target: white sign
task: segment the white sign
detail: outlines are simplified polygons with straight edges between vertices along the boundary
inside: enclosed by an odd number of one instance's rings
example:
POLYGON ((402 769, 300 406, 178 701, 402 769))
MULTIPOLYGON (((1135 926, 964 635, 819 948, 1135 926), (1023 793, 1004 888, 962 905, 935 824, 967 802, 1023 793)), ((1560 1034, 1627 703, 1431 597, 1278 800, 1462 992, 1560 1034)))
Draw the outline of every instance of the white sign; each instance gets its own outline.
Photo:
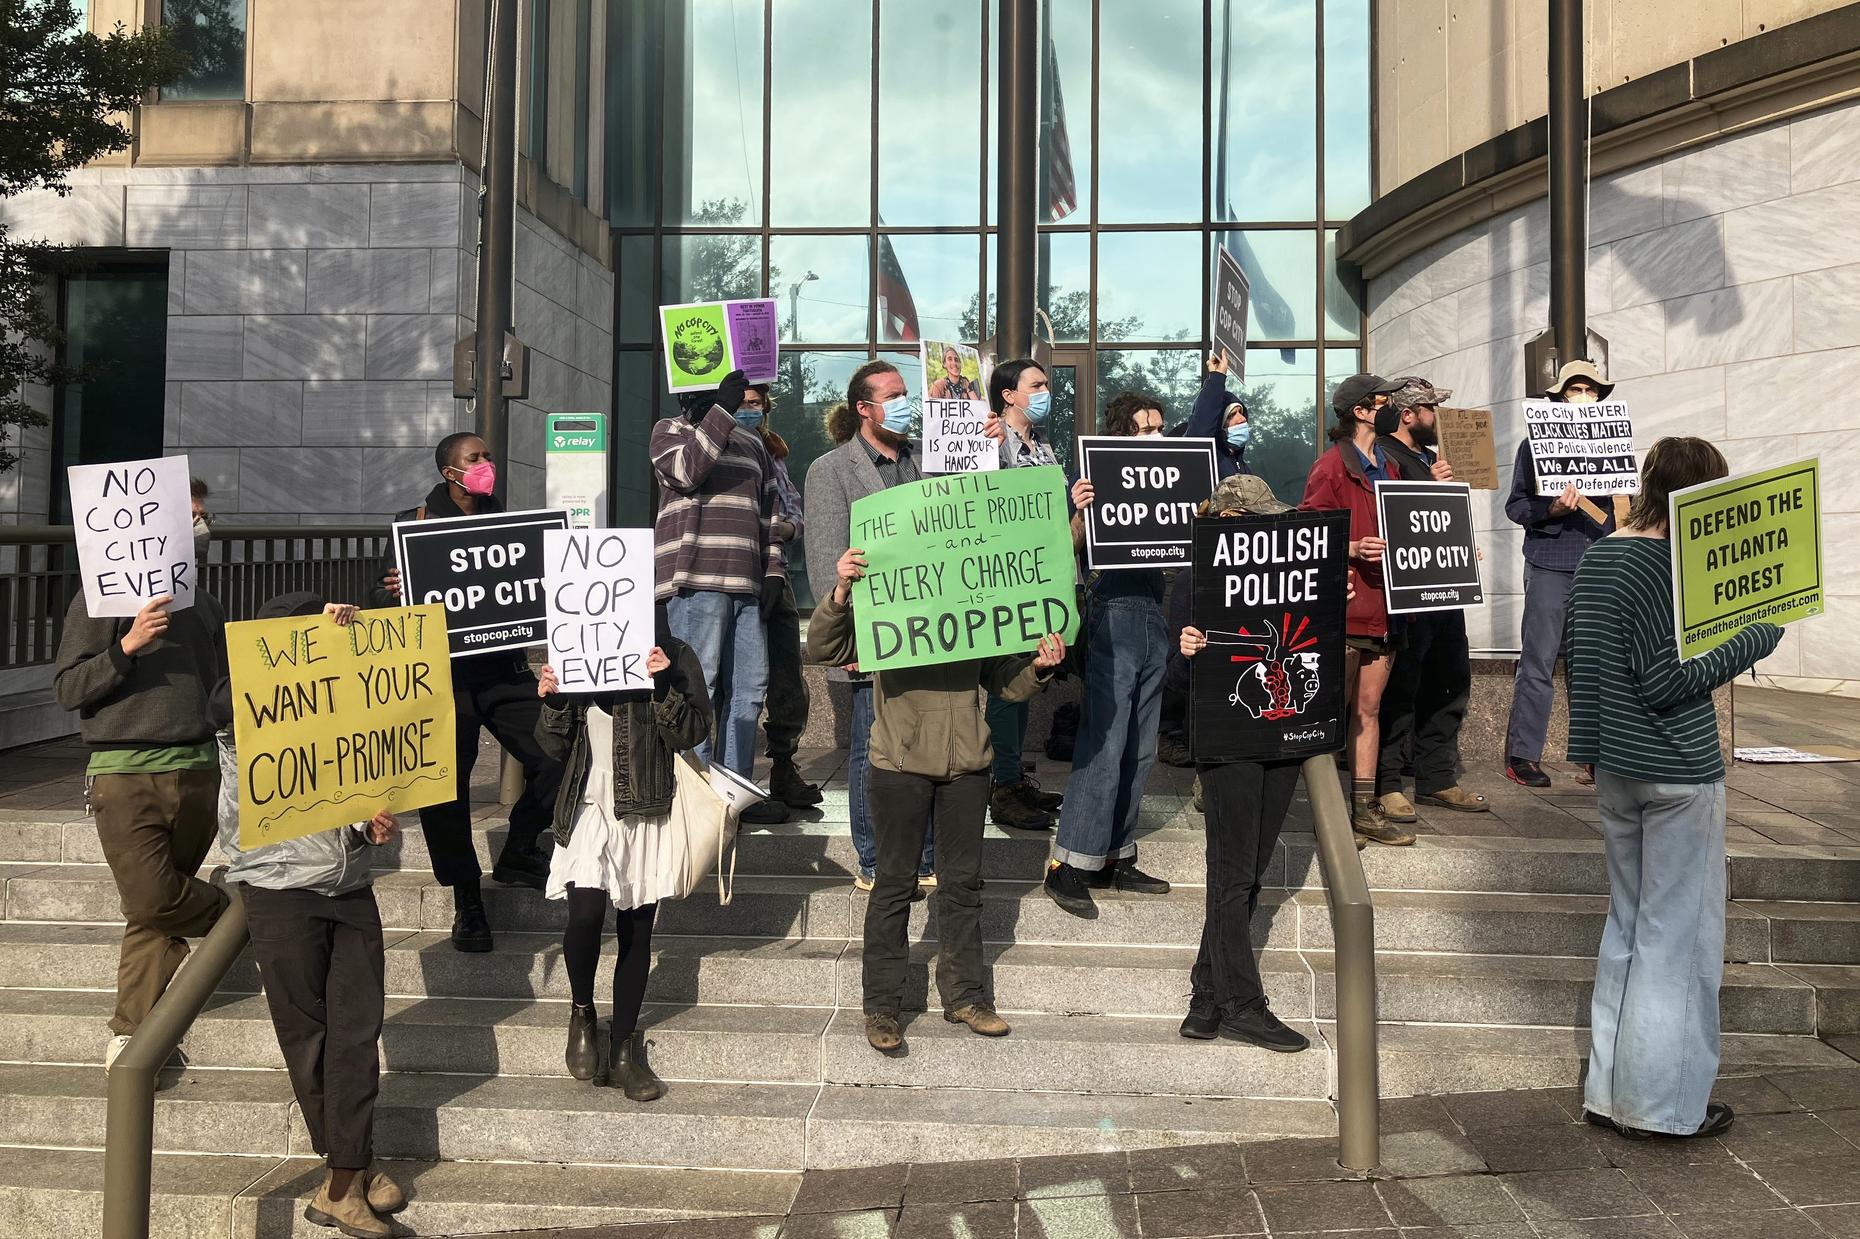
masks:
POLYGON ((547 530, 544 537, 544 589, 546 597, 548 654, 563 693, 623 692, 651 688, 652 679, 645 666, 654 642, 654 532, 648 528, 607 530, 547 530))
POLYGON ((129 462, 69 466, 67 473, 76 542, 88 613, 94 617, 135 616, 149 600, 165 595, 173 597, 169 612, 194 605, 196 570, 188 457, 181 455, 129 462))
POLYGON ((1624 402, 1571 403, 1529 399, 1522 403, 1541 497, 1557 497, 1573 482, 1582 494, 1593 496, 1637 494, 1639 468, 1630 415, 1624 402))
POLYGON ((941 475, 995 470, 1000 467, 1000 444, 983 433, 990 412, 983 395, 982 359, 976 349, 959 344, 926 340, 919 348, 924 371, 921 437, 922 455, 920 467, 925 474, 941 475))

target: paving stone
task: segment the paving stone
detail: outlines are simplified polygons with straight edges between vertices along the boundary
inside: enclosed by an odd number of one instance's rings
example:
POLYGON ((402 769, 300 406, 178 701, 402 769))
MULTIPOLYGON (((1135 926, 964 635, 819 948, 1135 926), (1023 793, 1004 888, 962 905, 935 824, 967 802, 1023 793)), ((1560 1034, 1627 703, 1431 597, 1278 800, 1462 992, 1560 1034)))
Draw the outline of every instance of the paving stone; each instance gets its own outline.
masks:
POLYGON ((1660 1216, 1637 1216, 1633 1217, 1569 1220, 1533 1220, 1532 1224, 1541 1239, 1681 1239, 1681 1233, 1667 1218, 1660 1216))
POLYGON ((891 1239, 899 1216, 896 1210, 865 1211, 791 1216, 780 1228, 780 1239, 891 1239))
POLYGON ((1339 1181, 1362 1177, 1338 1164, 1338 1143, 1333 1139, 1314 1139, 1265 1142, 1242 1149, 1248 1181, 1257 1184, 1271 1184, 1296 1181, 1339 1181))
POLYGON ((1135 1198, 1129 1195, 1048 1198, 1018 1201, 1017 1232, 1019 1239, 1139 1239, 1140 1229, 1135 1198))
POLYGON ((1847 1205, 1805 1208, 1801 1211, 1825 1234, 1840 1239, 1853 1239, 1860 1236, 1860 1205, 1847 1205))
POLYGON ((1763 1211, 1719 1213, 1681 1214, 1673 1217, 1674 1224, 1690 1239, 1821 1239, 1823 1232, 1808 1215, 1793 1209, 1776 1209, 1763 1211))
POLYGON ((1831 1068, 1819 1070, 1770 1072, 1766 1078, 1800 1108, 1816 1111, 1860 1108, 1860 1071, 1843 1068, 1831 1068))
POLYGON ((1534 1223, 1540 1219, 1580 1219, 1653 1215, 1659 1213, 1652 1201, 1629 1181, 1623 1172, 1611 1168, 1545 1171, 1507 1175, 1503 1181, 1506 1190, 1534 1223))
POLYGON ((1749 1168, 1731 1163, 1670 1167, 1652 1166, 1630 1168, 1624 1172, 1632 1184, 1668 1214, 1712 1212, 1742 1212, 1776 1208, 1784 1202, 1749 1168))
POLYGON ((941 1204, 906 1205, 894 1229, 895 1239, 1017 1239, 1017 1207, 1013 1200, 959 1205, 941 1204))
POLYGON ((1203 1239, 1214 1236, 1249 1236, 1265 1233, 1265 1224, 1256 1198, 1251 1192, 1238 1194, 1227 1191, 1170 1191, 1135 1195, 1143 1239, 1203 1239))
POLYGON ((1860 1203, 1860 1154, 1852 1156, 1831 1157, 1795 1162, 1764 1164, 1758 1172, 1766 1184, 1794 1206, 1818 1206, 1860 1203))
POLYGON ((1011 1201, 1019 1196, 1019 1163, 1015 1158, 943 1163, 922 1163, 911 1166, 903 1198, 904 1206, 1011 1201))
POLYGON ((1481 1175, 1456 1175, 1376 1183, 1376 1190, 1392 1219, 1403 1228, 1418 1227, 1457 1226, 1478 1223, 1505 1223, 1523 1221, 1525 1216, 1517 1203, 1505 1191, 1500 1177, 1481 1175))
POLYGON ((1592 1139, 1574 1125, 1565 1123, 1560 1126, 1530 1125, 1519 1127, 1499 1128, 1468 1133, 1469 1142, 1494 1172, 1534 1171, 1605 1167, 1609 1163, 1592 1139))
POLYGON ((1076 1196, 1129 1194, 1130 1179, 1127 1155, 1119 1152, 1066 1156, 1022 1158, 1019 1171, 1019 1195, 1026 1200, 1076 1196))
POLYGON ((875 1167, 810 1171, 805 1177, 789 1210, 790 1214, 839 1213, 868 1210, 896 1209, 902 1204, 906 1179, 910 1169, 905 1163, 875 1167))
POLYGON ((1381 1138, 1382 1173, 1402 1177, 1460 1174, 1484 1171, 1489 1167, 1474 1145, 1464 1136, 1453 1132, 1437 1130, 1419 1130, 1402 1132, 1383 1132, 1381 1138))
POLYGON ((1176 1190, 1210 1191, 1232 1193, 1244 1188, 1247 1178, 1241 1147, 1233 1143, 1134 1150, 1128 1154, 1131 1189, 1138 1194, 1176 1190))
POLYGON ((1510 1128, 1530 1124, 1550 1126, 1567 1125, 1569 1118, 1549 1093, 1541 1090, 1526 1091, 1508 1090, 1445 1095, 1439 1100, 1453 1120, 1468 1133, 1497 1128, 1510 1128))
POLYGON ((1856 1148, 1817 1116, 1809 1114, 1776 1114, 1741 1117, 1732 1129, 1719 1138, 1736 1157, 1751 1163, 1799 1161, 1829 1156, 1845 1156, 1854 1152, 1856 1148))
POLYGON ((1743 1076, 1728 1078, 1720 1078, 1713 1087, 1711 1100, 1731 1105, 1740 1117, 1797 1110, 1802 1108, 1771 1081, 1764 1076, 1743 1076))
POLYGON ((1392 1219, 1376 1193, 1375 1185, 1365 1182, 1339 1182, 1335 1183, 1302 1183, 1261 1187, 1256 1194, 1270 1232, 1274 1234, 1327 1230, 1360 1229, 1390 1226, 1392 1219))

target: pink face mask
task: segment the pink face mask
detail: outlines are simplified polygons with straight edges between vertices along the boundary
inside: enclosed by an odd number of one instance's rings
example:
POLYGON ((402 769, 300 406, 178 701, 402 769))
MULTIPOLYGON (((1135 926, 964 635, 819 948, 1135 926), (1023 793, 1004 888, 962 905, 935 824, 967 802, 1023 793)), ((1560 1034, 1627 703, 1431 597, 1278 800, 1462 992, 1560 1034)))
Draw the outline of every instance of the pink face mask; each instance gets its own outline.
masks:
POLYGON ((492 460, 480 460, 461 473, 459 484, 467 493, 478 496, 488 496, 494 493, 496 477, 496 466, 492 460))

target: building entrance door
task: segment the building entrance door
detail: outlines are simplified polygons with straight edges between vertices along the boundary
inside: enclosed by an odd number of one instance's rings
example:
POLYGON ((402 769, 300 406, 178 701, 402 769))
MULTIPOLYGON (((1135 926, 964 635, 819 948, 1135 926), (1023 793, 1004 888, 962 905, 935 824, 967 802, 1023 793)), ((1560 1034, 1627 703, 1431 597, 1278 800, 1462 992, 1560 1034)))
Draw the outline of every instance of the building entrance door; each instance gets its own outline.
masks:
POLYGON ((1054 401, 1049 426, 1050 439, 1061 463, 1069 469, 1075 464, 1075 436, 1095 433, 1095 389, 1089 350, 1057 350, 1052 351, 1048 375, 1054 401))

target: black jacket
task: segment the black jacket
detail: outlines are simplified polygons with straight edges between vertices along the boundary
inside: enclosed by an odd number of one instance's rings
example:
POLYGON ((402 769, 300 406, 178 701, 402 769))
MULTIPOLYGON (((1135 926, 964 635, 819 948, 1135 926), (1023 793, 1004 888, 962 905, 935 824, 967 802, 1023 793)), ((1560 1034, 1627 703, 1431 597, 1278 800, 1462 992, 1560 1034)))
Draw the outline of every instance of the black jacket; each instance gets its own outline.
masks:
POLYGON ((614 817, 663 815, 670 808, 675 790, 674 755, 703 743, 711 733, 711 710, 702 668, 690 647, 661 631, 656 640, 671 661, 669 669, 655 677, 653 690, 619 694, 554 694, 546 699, 536 727, 536 738, 546 757, 566 763, 554 810, 552 828, 558 844, 567 845, 580 812, 591 763, 584 718, 589 707, 597 704, 613 718, 614 817))
POLYGON ((1432 466, 1435 455, 1426 448, 1414 449, 1393 435, 1378 436, 1378 444, 1389 457, 1404 481, 1433 481, 1432 466))
MULTIPOLYGON (((507 680, 531 679, 526 659, 521 651, 500 651, 486 654, 472 654, 451 659, 455 688, 470 688, 507 680)), ((466 515, 451 498, 448 483, 442 480, 430 492, 422 504, 396 513, 394 523, 435 518, 457 517, 466 515)), ((390 534, 381 563, 368 593, 368 606, 375 608, 394 607, 403 604, 400 596, 385 589, 383 583, 388 572, 398 567, 394 541, 390 534)), ((502 504, 493 496, 478 498, 478 516, 504 512, 502 504)))

